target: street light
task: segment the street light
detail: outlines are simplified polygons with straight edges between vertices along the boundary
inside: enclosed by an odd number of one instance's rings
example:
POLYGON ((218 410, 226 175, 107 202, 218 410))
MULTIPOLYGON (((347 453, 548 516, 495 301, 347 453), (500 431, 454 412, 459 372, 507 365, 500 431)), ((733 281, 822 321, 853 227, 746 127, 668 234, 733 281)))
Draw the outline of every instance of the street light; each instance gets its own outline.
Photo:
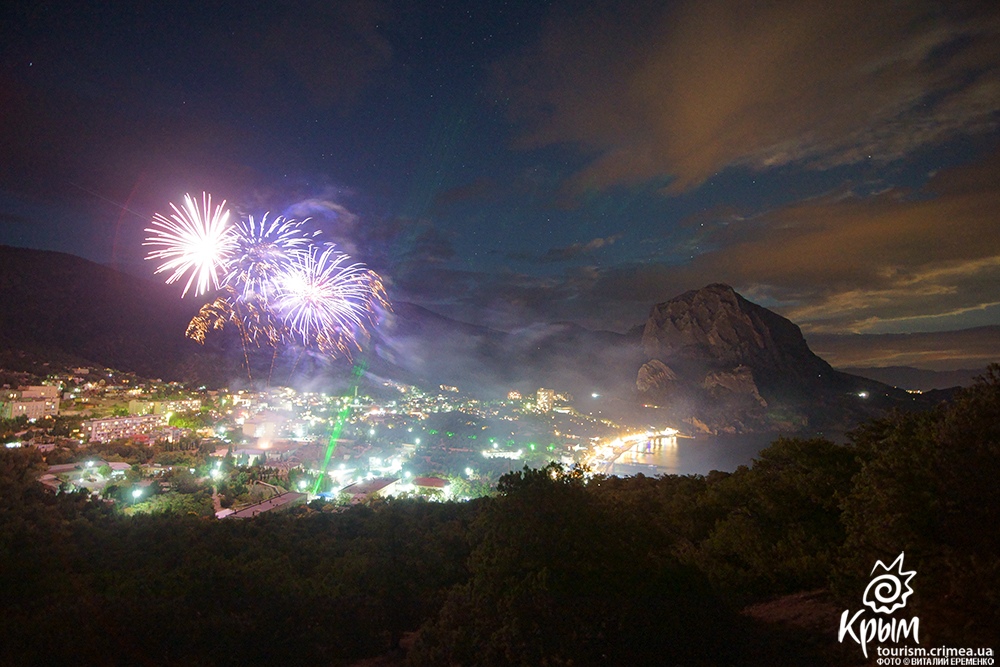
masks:
POLYGON ((142 494, 142 489, 140 488, 136 488, 132 490, 132 494, 134 505, 137 500, 142 494))

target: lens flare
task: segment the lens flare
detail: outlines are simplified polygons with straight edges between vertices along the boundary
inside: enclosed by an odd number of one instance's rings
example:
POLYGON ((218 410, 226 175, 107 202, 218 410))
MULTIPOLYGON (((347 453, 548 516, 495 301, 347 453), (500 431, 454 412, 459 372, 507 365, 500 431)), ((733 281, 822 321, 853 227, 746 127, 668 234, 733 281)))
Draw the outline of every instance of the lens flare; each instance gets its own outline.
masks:
POLYGON ((232 227, 228 223, 229 211, 225 209, 225 201, 213 209, 210 195, 203 192, 202 207, 191 195, 185 195, 183 208, 170 203, 174 213, 168 217, 157 213, 151 220, 152 227, 144 229, 149 235, 143 245, 155 248, 148 253, 146 260, 163 260, 154 273, 172 272, 166 281, 169 285, 188 276, 182 295, 183 298, 194 284, 194 295, 199 296, 219 287, 219 278, 236 246, 236 240, 232 227))

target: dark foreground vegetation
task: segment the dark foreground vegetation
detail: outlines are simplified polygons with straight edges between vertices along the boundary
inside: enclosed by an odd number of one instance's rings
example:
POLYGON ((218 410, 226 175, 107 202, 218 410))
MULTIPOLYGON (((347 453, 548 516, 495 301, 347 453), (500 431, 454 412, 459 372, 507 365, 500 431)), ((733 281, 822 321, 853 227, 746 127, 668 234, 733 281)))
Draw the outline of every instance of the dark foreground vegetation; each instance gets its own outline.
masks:
POLYGON ((890 562, 904 550, 907 568, 917 572, 905 614, 920 617, 921 646, 994 646, 1000 632, 1000 367, 992 367, 988 376, 951 403, 928 413, 891 416, 858 429, 847 447, 820 440, 780 440, 761 453, 752 467, 705 477, 591 478, 553 466, 504 476, 497 496, 463 504, 396 501, 337 512, 320 505, 247 521, 218 521, 192 516, 127 516, 82 494, 46 494, 35 481, 40 458, 25 451, 0 451, 0 664, 125 664, 152 665, 280 664, 338 665, 384 654, 412 665, 810 665, 862 663, 856 646, 836 644, 837 612, 858 608, 874 561, 890 562), (833 599, 829 631, 813 637, 739 613, 749 604, 818 589, 833 599))

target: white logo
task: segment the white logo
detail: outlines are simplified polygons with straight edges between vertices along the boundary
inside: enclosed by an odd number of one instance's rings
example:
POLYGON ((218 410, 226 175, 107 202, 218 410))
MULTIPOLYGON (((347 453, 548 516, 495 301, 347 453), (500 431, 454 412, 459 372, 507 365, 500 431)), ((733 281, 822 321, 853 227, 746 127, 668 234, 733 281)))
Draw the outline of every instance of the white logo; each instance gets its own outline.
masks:
MULTIPOLYGON (((886 567, 882 561, 877 561, 871 572, 873 576, 863 594, 863 603, 876 613, 889 614, 906 606, 907 598, 914 592, 909 583, 915 575, 916 571, 903 571, 903 555, 902 551, 890 567, 886 567)), ((872 641, 898 643, 900 639, 911 636, 914 642, 919 643, 919 617, 912 617, 909 621, 893 618, 886 619, 882 617, 865 619, 863 609, 851 615, 849 610, 845 610, 841 616, 838 641, 842 643, 847 635, 862 647, 863 653, 867 659, 867 644, 872 641)))
POLYGON ((905 606, 907 598, 914 592, 908 583, 916 575, 915 571, 903 572, 902 567, 904 555, 902 551, 890 567, 886 567, 881 560, 877 561, 871 572, 872 576, 880 567, 883 574, 873 577, 866 589, 863 596, 863 603, 871 608, 875 612, 888 614, 905 606), (891 568, 896 568, 894 573, 891 568))

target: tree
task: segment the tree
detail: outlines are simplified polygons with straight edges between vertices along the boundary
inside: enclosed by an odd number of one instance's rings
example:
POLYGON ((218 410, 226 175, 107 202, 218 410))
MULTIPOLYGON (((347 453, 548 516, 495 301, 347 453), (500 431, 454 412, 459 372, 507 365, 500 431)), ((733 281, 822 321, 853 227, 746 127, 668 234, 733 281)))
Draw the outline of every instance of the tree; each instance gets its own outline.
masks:
POLYGON ((1000 369, 994 363, 983 377, 953 401, 927 413, 892 416, 865 426, 853 435, 863 461, 852 491, 843 504, 847 539, 838 574, 838 589, 846 599, 856 598, 876 560, 889 561, 904 551, 907 568, 917 570, 916 591, 908 610, 921 617, 921 632, 934 637, 933 641, 988 645, 1000 635, 1000 533, 994 529, 1000 522, 1000 369))
POLYGON ((733 474, 709 487, 700 504, 714 507, 720 512, 714 529, 700 545, 697 558, 716 585, 742 599, 783 594, 826 586, 834 558, 846 538, 841 520, 840 502, 851 491, 852 479, 859 467, 854 449, 821 439, 806 440, 781 438, 759 453, 751 468, 742 467, 733 474))
POLYGON ((620 515, 598 495, 588 490, 586 478, 577 470, 567 471, 556 463, 535 471, 528 469, 503 476, 498 485, 498 497, 479 500, 481 508, 471 535, 476 545, 469 560, 470 580, 452 589, 438 617, 422 629, 410 657, 412 664, 528 665, 655 664, 731 662, 730 643, 721 641, 723 627, 730 631, 735 620, 715 598, 702 575, 669 554, 671 540, 639 516, 620 515))

